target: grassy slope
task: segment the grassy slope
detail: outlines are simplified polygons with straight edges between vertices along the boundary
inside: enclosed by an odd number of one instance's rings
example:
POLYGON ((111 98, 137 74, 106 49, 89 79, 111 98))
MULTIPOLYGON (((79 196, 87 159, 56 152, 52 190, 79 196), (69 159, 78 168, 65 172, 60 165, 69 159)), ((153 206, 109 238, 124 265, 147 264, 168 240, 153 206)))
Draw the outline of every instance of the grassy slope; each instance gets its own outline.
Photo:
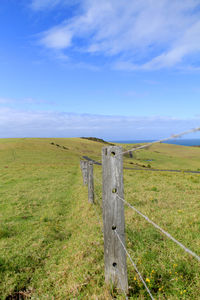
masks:
MULTIPOLYGON (((99 299, 110 299, 114 294, 119 299, 124 299, 123 295, 118 294, 104 285, 103 246, 101 227, 98 221, 101 213, 98 205, 90 206, 87 201, 87 188, 83 187, 79 165, 80 155, 87 155, 93 158, 100 158, 102 144, 85 140, 72 139, 3 139, 0 142, 0 218, 1 222, 0 233, 0 298, 5 300, 8 295, 21 291, 21 294, 41 299, 99 299), (50 141, 69 148, 69 150, 50 145, 50 141)), ((200 254, 199 230, 200 226, 199 187, 200 179, 199 175, 165 173, 159 172, 130 171, 126 170, 124 175, 126 199, 166 229, 184 244, 200 254)), ((157 299, 198 299, 198 291, 200 287, 198 278, 199 270, 197 262, 171 242, 165 238, 128 208, 126 211, 127 247, 138 265, 144 277, 150 280, 149 285, 157 299)), ((141 160, 154 158, 153 164, 157 167, 170 168, 195 169, 200 168, 199 149, 167 145, 156 145, 148 150, 139 151, 137 155, 141 160)), ((129 271, 130 299, 147 299, 143 288, 129 263, 129 271)), ((101 179, 101 170, 100 166, 95 166, 95 176, 101 179)), ((101 192, 101 186, 96 181, 95 186, 96 191, 100 198, 101 192)), ((126 159, 127 165, 132 160, 126 159)))
MULTIPOLYGON (((200 161, 199 157, 200 153, 200 148, 196 147, 191 147, 174 145, 170 144, 156 144, 145 150, 141 150, 133 153, 135 159, 127 159, 126 166, 132 166, 129 164, 133 162, 138 163, 142 165, 146 165, 150 164, 152 168, 169 169, 191 170, 200 171, 200 161), (153 160, 148 162, 147 160, 153 160)), ((129 149, 134 146, 126 145, 126 148, 129 149)))

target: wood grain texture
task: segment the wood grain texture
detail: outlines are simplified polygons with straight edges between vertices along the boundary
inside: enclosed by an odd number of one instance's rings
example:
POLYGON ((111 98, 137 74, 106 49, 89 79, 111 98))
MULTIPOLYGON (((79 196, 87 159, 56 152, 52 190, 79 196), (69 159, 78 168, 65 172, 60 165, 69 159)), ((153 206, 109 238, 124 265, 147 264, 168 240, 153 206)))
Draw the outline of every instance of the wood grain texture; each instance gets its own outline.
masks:
POLYGON ((83 181, 83 185, 87 185, 88 183, 88 161, 84 160, 81 160, 80 162, 81 172, 82 170, 83 181))
POLYGON ((88 199, 89 203, 94 203, 94 186, 93 171, 93 164, 92 162, 88 162, 88 199))
POLYGON ((124 203, 117 197, 117 193, 121 198, 124 198, 123 179, 123 165, 122 148, 115 146, 110 146, 102 149, 102 163, 103 185, 103 212, 104 234, 104 251, 105 273, 105 280, 108 284, 110 282, 116 286, 124 291, 128 291, 127 271, 126 260, 126 256, 125 252, 114 231, 116 229, 122 241, 125 246, 125 230, 124 207, 124 203))

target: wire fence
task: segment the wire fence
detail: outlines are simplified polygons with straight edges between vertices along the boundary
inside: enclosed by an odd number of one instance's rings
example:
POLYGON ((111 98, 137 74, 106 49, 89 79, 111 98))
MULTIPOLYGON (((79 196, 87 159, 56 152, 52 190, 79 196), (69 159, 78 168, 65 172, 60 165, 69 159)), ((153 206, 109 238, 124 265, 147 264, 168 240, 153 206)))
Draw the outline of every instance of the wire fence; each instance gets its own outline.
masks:
POLYGON ((154 226, 154 227, 160 231, 170 239, 178 245, 186 252, 193 256, 194 257, 200 262, 200 256, 199 256, 195 253, 186 247, 181 243, 174 238, 173 236, 163 229, 158 225, 154 222, 150 220, 147 216, 142 213, 129 203, 117 195, 118 198, 122 201, 128 206, 136 212, 141 216, 148 222, 154 226))
POLYGON ((150 291, 143 278, 136 265, 132 259, 129 253, 126 248, 126 247, 122 241, 116 229, 114 231, 121 244, 123 248, 130 260, 135 270, 144 286, 149 295, 152 300, 154 300, 154 299, 150 291))
POLYGON ((124 154, 131 152, 136 151, 147 148, 157 143, 160 143, 168 141, 173 139, 183 137, 181 136, 186 135, 190 133, 194 133, 198 131, 200 131, 200 127, 192 129, 191 130, 185 131, 179 134, 175 134, 170 136, 170 137, 154 141, 144 145, 138 147, 134 147, 130 149, 123 152, 121 153, 124 154))
MULTIPOLYGON (((195 258, 199 263, 200 261, 200 256, 185 246, 175 238, 169 233, 154 222, 148 217, 131 204, 121 197, 116 192, 116 197, 126 205, 133 210, 163 234, 179 246, 187 253, 195 258)), ((120 236, 120 235, 115 226, 113 231, 119 242, 120 242, 121 246, 126 254, 130 260, 140 280, 144 286, 150 298, 154 300, 153 296, 151 292, 136 265, 130 255, 127 249, 120 236)), ((120 155, 147 148, 151 146, 156 143, 160 143, 176 138, 178 138, 184 135, 195 132, 200 131, 200 127, 198 128, 192 129, 181 133, 173 135, 167 138, 155 141, 141 146, 132 148, 128 150, 121 152, 120 155)), ((102 210, 102 199, 99 194, 100 192, 101 191, 97 192, 94 187, 93 190, 95 196, 96 202, 102 210)), ((102 180, 100 180, 95 174, 94 176, 94 181, 98 183, 98 188, 102 188, 102 180)), ((97 165, 101 165, 100 160, 96 161, 92 160, 87 157, 83 157, 86 159, 92 161, 92 163, 97 165)), ((101 225, 103 231, 102 223, 100 219, 100 217, 95 208, 95 212, 97 215, 99 224, 101 225)), ((128 299, 126 291, 122 288, 124 294, 126 298, 127 299, 128 299)), ((114 157, 117 158, 119 157, 119 154, 114 157)), ((121 286, 123 286, 122 283, 121 286)))

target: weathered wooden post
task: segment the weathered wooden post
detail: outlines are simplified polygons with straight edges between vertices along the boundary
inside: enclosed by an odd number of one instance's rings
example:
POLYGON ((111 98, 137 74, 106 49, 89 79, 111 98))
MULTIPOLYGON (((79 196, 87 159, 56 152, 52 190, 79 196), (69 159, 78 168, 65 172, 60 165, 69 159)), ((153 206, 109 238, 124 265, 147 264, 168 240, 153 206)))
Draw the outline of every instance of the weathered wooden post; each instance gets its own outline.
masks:
POLYGON ((125 244, 125 230, 124 207, 124 203, 118 197, 124 198, 123 183, 123 163, 122 148, 115 146, 110 146, 102 149, 102 157, 103 189, 103 214, 104 236, 104 251, 105 273, 105 280, 108 284, 110 282, 127 293, 128 287, 126 258, 125 252, 115 232, 116 229, 121 241, 125 244))
POLYGON ((93 164, 90 160, 90 162, 88 162, 88 200, 90 203, 94 203, 94 186, 93 171, 93 164))
POLYGON ((81 160, 80 163, 82 173, 83 179, 83 185, 87 185, 88 183, 88 161, 84 160, 81 160))
POLYGON ((133 154, 132 151, 129 151, 129 157, 132 158, 133 158, 133 154))

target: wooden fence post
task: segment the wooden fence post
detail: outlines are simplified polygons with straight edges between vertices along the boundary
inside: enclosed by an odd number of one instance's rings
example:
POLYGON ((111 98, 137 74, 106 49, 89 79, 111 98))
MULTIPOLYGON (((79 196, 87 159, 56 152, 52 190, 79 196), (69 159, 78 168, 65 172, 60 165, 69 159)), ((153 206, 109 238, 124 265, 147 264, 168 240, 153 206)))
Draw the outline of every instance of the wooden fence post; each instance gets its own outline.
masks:
POLYGON ((90 160, 90 162, 88 162, 88 200, 90 203, 94 203, 94 186, 93 171, 93 164, 90 160))
POLYGON ((88 161, 84 160, 81 160, 80 163, 82 173, 83 179, 83 185, 87 185, 88 183, 88 161))
POLYGON ((129 151, 129 157, 132 158, 133 158, 133 152, 131 151, 129 151))
POLYGON ((116 230, 125 246, 125 228, 124 207, 124 203, 116 196, 118 195, 122 198, 124 198, 123 183, 123 163, 122 148, 115 146, 110 146, 102 149, 102 170, 103 176, 102 180, 103 184, 103 214, 104 236, 104 251, 105 273, 105 280, 107 283, 111 282, 115 286, 116 286, 127 293, 128 287, 126 258, 125 252, 121 244, 114 231, 116 230))

